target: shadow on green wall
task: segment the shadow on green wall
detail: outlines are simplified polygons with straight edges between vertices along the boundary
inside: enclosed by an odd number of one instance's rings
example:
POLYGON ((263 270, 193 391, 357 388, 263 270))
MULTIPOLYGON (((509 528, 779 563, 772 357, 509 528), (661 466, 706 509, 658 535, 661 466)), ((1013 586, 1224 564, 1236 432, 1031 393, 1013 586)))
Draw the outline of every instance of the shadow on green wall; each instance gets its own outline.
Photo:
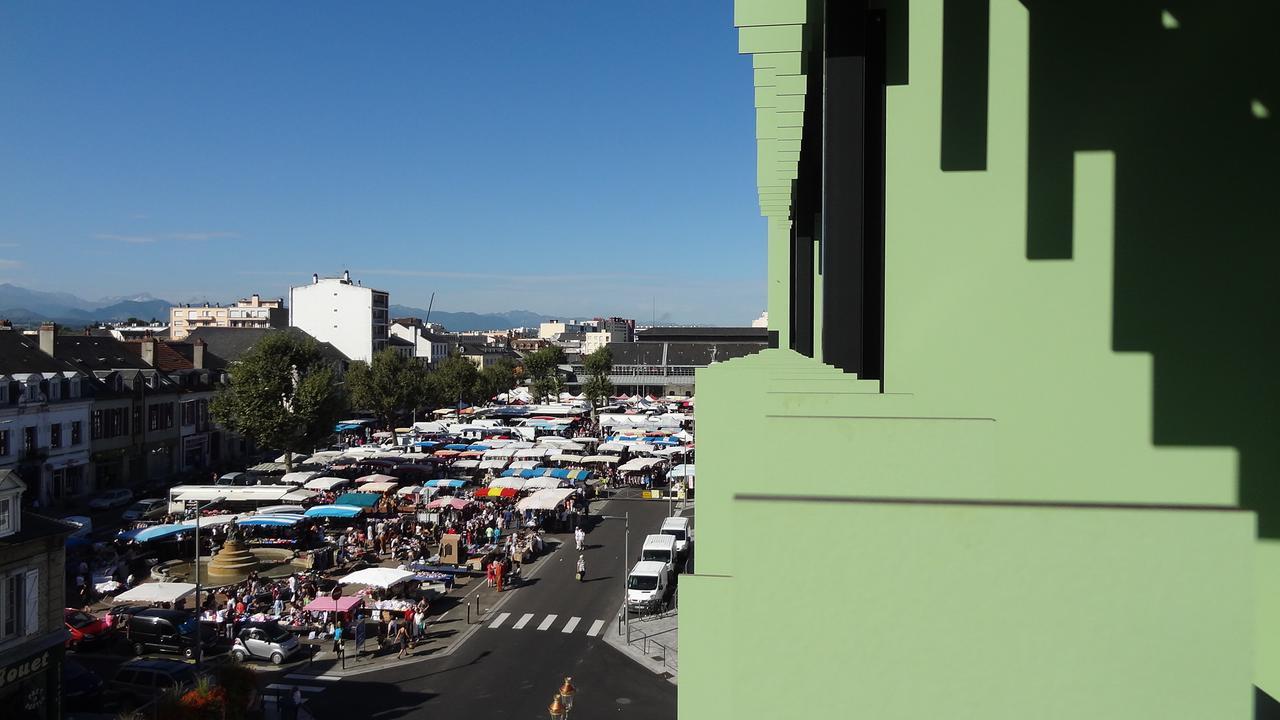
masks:
POLYGON ((1280 47, 1273 38, 1280 21, 1280 2, 1173 3, 1021 0, 1030 12, 1030 110, 1027 256, 1033 259, 1071 257, 1072 153, 1082 150, 1113 150, 1116 158, 1114 315, 1113 346, 1116 351, 1150 352, 1154 359, 1154 444, 1162 446, 1235 446, 1240 453, 1240 504, 1258 513, 1260 536, 1280 539, 1280 374, 1277 369, 1280 250, 1280 115, 1280 47))

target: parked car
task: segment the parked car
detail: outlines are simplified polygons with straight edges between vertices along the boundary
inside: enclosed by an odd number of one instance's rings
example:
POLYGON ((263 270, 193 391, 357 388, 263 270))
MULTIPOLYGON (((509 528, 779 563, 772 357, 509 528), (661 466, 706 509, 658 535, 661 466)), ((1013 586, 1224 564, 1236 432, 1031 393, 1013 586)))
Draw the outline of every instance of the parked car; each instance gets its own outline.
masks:
POLYGON ((97 495, 88 502, 88 506, 92 509, 97 510, 102 510, 128 506, 133 499, 133 494, 131 490, 120 488, 107 490, 97 495))
POLYGON ((146 498, 135 503, 122 513, 121 519, 126 522, 130 522, 163 518, 168 509, 168 501, 158 498, 146 498))
POLYGON ((93 530, 93 526, 92 519, 87 516, 77 516, 69 516, 62 518, 63 521, 74 525, 78 528, 72 533, 70 537, 81 538, 88 538, 93 530))
POLYGON ((64 608, 64 623, 69 635, 66 641, 66 647, 73 649, 78 649, 101 643, 109 639, 113 634, 113 628, 106 624, 103 620, 88 613, 71 608, 64 608))
POLYGON ((275 622, 251 622, 245 624, 236 635, 231 651, 233 658, 238 662, 243 662, 251 658, 269 660, 274 664, 279 665, 297 652, 301 647, 296 636, 285 629, 275 622))
POLYGON ((111 690, 115 691, 137 703, 147 701, 176 686, 182 688, 190 687, 196 680, 196 674, 192 666, 178 660, 160 659, 133 659, 120 666, 109 686, 111 690))
POLYGON ((63 709, 69 711, 90 711, 96 709, 100 703, 104 684, 100 677, 73 658, 64 658, 63 662, 61 695, 63 702, 63 709))
POLYGON ((627 612, 652 612, 665 610, 669 607, 674 587, 669 580, 673 575, 671 566, 667 562, 657 561, 639 561, 632 569, 627 579, 627 612))
POLYGON ((202 626, 193 612, 180 610, 148 608, 133 612, 127 611, 118 615, 117 626, 135 655, 140 655, 150 650, 172 653, 179 653, 188 659, 195 656, 197 641, 208 651, 217 641, 216 630, 202 626))
POLYGON ((250 486, 258 484, 258 480, 253 474, 246 472, 230 472, 221 476, 215 481, 215 485, 226 486, 250 486))

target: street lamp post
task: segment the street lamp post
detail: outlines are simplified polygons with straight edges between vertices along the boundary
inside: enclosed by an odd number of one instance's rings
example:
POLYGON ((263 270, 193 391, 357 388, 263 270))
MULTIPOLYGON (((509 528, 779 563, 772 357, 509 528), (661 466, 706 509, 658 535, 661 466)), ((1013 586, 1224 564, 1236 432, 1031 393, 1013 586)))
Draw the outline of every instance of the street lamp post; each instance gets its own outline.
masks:
POLYGON ((622 575, 623 595, 623 599, 622 610, 624 617, 626 636, 626 640, 629 645, 630 641, 630 614, 627 607, 627 581, 629 556, 629 511, 622 516, 614 516, 602 515, 601 519, 619 519, 624 520, 624 551, 622 575))
POLYGON ((199 564, 200 556, 200 541, 199 537, 200 519, 202 510, 223 501, 224 496, 217 496, 202 506, 197 503, 195 507, 195 548, 194 557, 195 591, 196 631, 195 644, 195 660, 196 668, 199 669, 202 661, 203 635, 201 620, 202 606, 200 601, 201 589, 200 568, 199 564))

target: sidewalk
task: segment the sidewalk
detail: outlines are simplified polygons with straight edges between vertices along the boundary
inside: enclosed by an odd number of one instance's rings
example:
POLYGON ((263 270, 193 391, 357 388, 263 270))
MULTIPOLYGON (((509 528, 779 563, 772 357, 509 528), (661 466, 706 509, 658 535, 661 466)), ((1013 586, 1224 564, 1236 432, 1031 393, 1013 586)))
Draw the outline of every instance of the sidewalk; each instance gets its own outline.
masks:
POLYGON ((615 621, 610 629, 603 634, 603 640, 642 666, 674 684, 678 684, 678 608, 658 615, 644 617, 632 616, 630 626, 630 645, 626 640, 625 624, 615 621))

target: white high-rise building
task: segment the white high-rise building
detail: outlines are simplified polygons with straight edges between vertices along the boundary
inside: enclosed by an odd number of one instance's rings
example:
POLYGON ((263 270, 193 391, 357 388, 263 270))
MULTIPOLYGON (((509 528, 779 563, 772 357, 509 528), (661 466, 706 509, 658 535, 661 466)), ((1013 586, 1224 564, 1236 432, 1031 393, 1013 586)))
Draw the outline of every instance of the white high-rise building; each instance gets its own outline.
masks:
POLYGON ((289 314, 290 325, 306 332, 322 342, 331 343, 353 361, 359 360, 370 362, 373 355, 388 346, 389 296, 386 292, 369 288, 351 280, 349 271, 344 271, 341 278, 323 278, 313 274, 313 282, 309 285, 290 287, 289 314))

